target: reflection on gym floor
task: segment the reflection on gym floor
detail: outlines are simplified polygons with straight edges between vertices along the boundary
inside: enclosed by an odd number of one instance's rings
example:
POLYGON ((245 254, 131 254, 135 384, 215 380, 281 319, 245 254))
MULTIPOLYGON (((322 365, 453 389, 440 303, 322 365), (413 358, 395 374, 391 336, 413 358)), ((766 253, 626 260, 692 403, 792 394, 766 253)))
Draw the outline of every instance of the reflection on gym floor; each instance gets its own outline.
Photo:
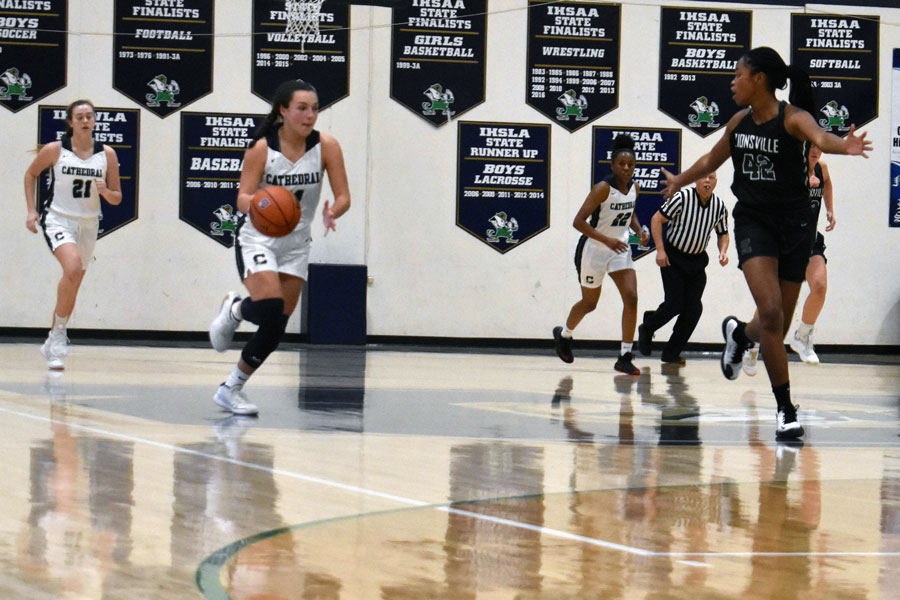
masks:
POLYGON ((792 367, 792 384, 808 433, 802 442, 787 444, 774 441, 774 409, 764 376, 725 382, 715 357, 697 357, 678 367, 645 360, 640 377, 613 373, 610 358, 583 358, 564 366, 554 356, 313 348, 275 354, 246 390, 262 409, 259 418, 227 416, 210 402, 217 376, 233 357, 195 349, 75 346, 64 374, 48 374, 34 345, 1 345, 0 408, 4 423, 0 525, 10 543, 0 546, 0 598, 300 599, 305 598, 890 598, 900 583, 900 522, 899 365, 834 364, 792 367))

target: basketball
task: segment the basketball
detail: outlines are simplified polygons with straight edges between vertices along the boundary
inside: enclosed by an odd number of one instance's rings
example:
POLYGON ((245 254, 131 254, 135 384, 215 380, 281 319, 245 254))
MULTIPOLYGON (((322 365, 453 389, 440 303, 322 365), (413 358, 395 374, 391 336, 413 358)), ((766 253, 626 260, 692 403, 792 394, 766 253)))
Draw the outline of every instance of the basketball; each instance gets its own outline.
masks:
POLYGON ((272 237, 282 237, 293 231, 301 217, 301 209, 298 201, 292 192, 283 187, 277 186, 268 186, 257 191, 252 198, 250 205, 250 218, 253 225, 259 232, 272 237))

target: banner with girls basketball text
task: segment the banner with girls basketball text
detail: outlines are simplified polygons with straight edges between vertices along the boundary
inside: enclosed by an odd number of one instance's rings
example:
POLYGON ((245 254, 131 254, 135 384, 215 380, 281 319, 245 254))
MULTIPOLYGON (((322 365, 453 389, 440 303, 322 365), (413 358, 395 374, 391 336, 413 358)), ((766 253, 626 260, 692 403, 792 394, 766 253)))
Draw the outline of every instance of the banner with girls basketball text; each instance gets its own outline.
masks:
POLYGON ((894 48, 893 53, 892 84, 892 93, 891 134, 892 140, 891 151, 889 227, 900 227, 900 49, 894 48))

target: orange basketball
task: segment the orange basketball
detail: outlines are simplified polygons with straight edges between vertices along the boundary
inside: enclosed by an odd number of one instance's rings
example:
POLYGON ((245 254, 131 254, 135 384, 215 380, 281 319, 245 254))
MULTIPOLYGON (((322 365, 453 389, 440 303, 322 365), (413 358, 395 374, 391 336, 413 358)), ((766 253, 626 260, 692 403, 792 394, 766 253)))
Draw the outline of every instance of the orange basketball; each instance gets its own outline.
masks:
POLYGON ((274 237, 282 237, 292 232, 301 218, 301 209, 298 201, 292 192, 283 187, 277 186, 268 186, 257 191, 252 198, 250 205, 250 219, 255 228, 262 233, 274 237))

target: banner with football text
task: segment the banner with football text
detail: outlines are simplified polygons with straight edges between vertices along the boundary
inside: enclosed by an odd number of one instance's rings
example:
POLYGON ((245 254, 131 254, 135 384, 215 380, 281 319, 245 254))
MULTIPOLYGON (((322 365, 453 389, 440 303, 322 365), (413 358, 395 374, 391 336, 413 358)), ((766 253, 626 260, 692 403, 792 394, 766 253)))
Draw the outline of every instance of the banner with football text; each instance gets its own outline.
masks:
POLYGON ((892 142, 891 150, 889 227, 900 227, 900 49, 894 48, 893 53, 892 80, 892 111, 891 115, 892 125, 892 142))
POLYGON ((303 43, 297 38, 288 36, 285 32, 287 16, 284 0, 253 0, 253 59, 251 71, 251 92, 271 103, 276 87, 288 79, 302 79, 312 84, 316 89, 321 111, 349 95, 350 2, 323 2, 319 14, 319 34, 307 36, 303 43))
POLYGON ((549 228, 550 196, 550 125, 488 122, 459 122, 458 129, 456 225, 502 254, 549 228))
POLYGON ((526 76, 526 103, 572 133, 614 109, 618 106, 621 11, 621 4, 570 2, 548 3, 544 0, 530 0, 528 14, 528 44, 526 76))
POLYGON ((7 0, 0 3, 0 103, 12 112, 17 112, 65 86, 67 81, 67 30, 68 0, 7 0))
MULTIPOLYGON (((95 107, 95 124, 93 139, 109 146, 117 153, 122 201, 117 205, 111 205, 101 199, 101 213, 98 237, 102 238, 138 218, 138 200, 140 132, 140 109, 130 109, 95 107)), ((66 132, 66 106, 40 105, 38 109, 38 144, 45 144, 60 140, 66 132)), ((36 196, 39 208, 50 196, 50 168, 40 175, 38 195, 36 196)))
POLYGON ((485 65, 488 0, 454 0, 450 2, 433 2, 415 1, 402 8, 394 8, 392 12, 391 97, 414 113, 437 127, 443 125, 484 101, 485 95, 485 65))
POLYGON ((144 108, 163 118, 204 96, 212 91, 214 0, 115 0, 113 47, 113 87, 144 108))
POLYGON ((791 63, 805 70, 811 78, 815 100, 815 112, 813 116, 824 130, 842 136, 846 135, 853 123, 858 129, 878 116, 878 84, 879 16, 812 14, 792 14, 791 29, 791 63))
POLYGON ((263 121, 265 115, 181 112, 181 121, 179 218, 211 239, 228 248, 233 246, 237 222, 240 214, 237 208, 237 195, 244 152, 254 131, 263 121))
POLYGON ((727 122, 739 109, 733 100, 730 85, 738 60, 751 46, 752 11, 746 10, 710 9, 675 7, 661 7, 659 80, 658 93, 658 108, 696 134, 705 137, 716 131, 727 122))
MULTIPOLYGON (((621 133, 629 134, 635 141, 635 168, 633 177, 640 190, 637 198, 635 210, 640 224, 649 232, 652 217, 664 202, 662 191, 665 179, 660 169, 664 168, 673 173, 678 173, 680 169, 681 145, 681 129, 670 129, 635 127, 593 126, 592 176, 591 185, 595 185, 611 174, 611 146, 614 139, 621 133)), ((651 236, 648 246, 640 246, 633 236, 631 245, 632 257, 636 260, 656 249, 651 236)))

